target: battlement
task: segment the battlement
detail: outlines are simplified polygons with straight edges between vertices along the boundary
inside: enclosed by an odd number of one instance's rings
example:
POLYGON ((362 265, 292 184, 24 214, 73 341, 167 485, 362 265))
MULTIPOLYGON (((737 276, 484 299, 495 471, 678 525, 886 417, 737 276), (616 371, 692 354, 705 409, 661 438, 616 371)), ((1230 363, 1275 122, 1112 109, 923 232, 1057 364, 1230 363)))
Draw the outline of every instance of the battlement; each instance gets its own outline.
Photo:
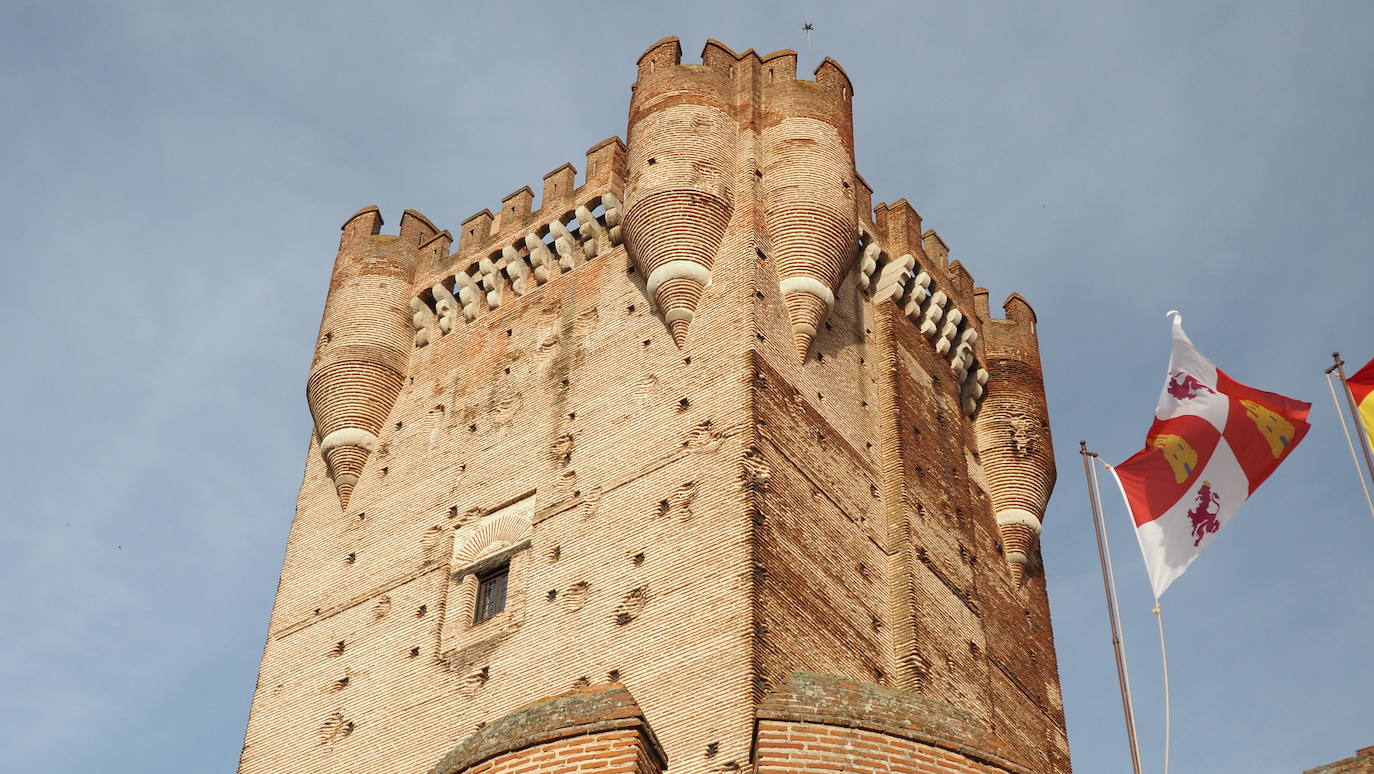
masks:
MULTIPOLYGON (((519 226, 497 231, 479 250, 462 251, 450 258, 466 259, 466 264, 426 276, 419 282, 411 306, 416 347, 424 347, 434 338, 431 329, 437 327, 440 337, 454 331, 459 315, 469 324, 482 314, 499 308, 510 298, 522 297, 560 274, 570 271, 621 244, 622 205, 614 193, 606 192, 583 198, 579 188, 574 198, 562 200, 560 208, 545 206, 531 215, 526 198, 523 217, 518 205, 513 210, 520 219, 511 221, 519 226), (546 212, 559 213, 544 223, 540 219, 546 212), (569 201, 583 202, 570 209, 563 209, 569 201)), ((506 198, 508 202, 529 188, 525 188, 506 198)))
POLYGON ((852 97, 854 92, 852 82, 837 61, 827 57, 816 67, 811 80, 797 79, 797 52, 789 48, 761 55, 752 48, 738 53, 717 39, 707 39, 701 54, 701 64, 683 63, 679 37, 669 36, 649 46, 637 61, 638 75, 640 80, 673 72, 676 67, 678 73, 708 70, 732 77, 736 74, 736 67, 741 64, 757 68, 766 73, 765 82, 797 81, 823 87, 839 94, 846 99, 852 97))
POLYGON ((385 224, 380 210, 375 204, 361 208, 341 224, 341 249, 358 244, 371 237, 400 240, 404 244, 417 247, 421 256, 447 248, 444 240, 451 244, 452 239, 449 232, 440 230, 424 215, 416 210, 408 209, 403 212, 398 232, 395 236, 381 234, 381 227, 385 224))
POLYGON ((496 214, 486 208, 466 218, 460 226, 457 251, 442 263, 428 267, 435 272, 443 271, 449 265, 475 260, 517 237, 529 231, 547 228, 548 222, 559 219, 565 224, 573 218, 578 207, 590 206, 606 193, 618 198, 624 185, 626 146, 618 137, 611 137, 592 146, 586 153, 586 172, 581 186, 576 185, 576 168, 570 163, 564 163, 543 177, 540 207, 536 210, 532 209, 534 194, 528 186, 522 187, 503 198, 496 214))
POLYGON ((978 314, 972 291, 972 279, 958 266, 959 272, 950 272, 943 260, 947 255, 947 248, 933 261, 925 245, 945 245, 934 231, 925 231, 918 242, 915 235, 922 233, 920 215, 903 199, 891 205, 879 204, 875 211, 876 230, 864 232, 861 241, 860 282, 875 303, 889 302, 895 304, 944 359, 961 387, 961 407, 968 416, 973 417, 980 407, 990 373, 984 367, 983 318, 978 314))
POLYGON ((1041 520, 1056 478, 1033 309, 1019 293, 1012 293, 1003 304, 1005 319, 991 317, 987 289, 978 287, 961 261, 949 262, 949 245, 933 230, 922 231, 921 216, 903 199, 891 205, 881 204, 875 209, 875 228, 861 233, 860 282, 875 303, 890 302, 898 306, 945 361, 958 382, 962 411, 974 421, 979 450, 1005 558, 1016 584, 1022 584, 1041 528, 1041 520))
MULTIPOLYGON (((736 52, 718 40, 706 40, 699 64, 683 63, 680 39, 669 36, 648 47, 639 59, 629 118, 629 145, 612 136, 586 152, 587 172, 578 186, 576 167, 566 162, 544 176, 538 210, 533 189, 524 185, 502 198, 497 210, 483 209, 463 221, 452 254, 453 238, 415 210, 404 211, 398 238, 419 251, 410 305, 417 348, 483 315, 534 291, 543 283, 623 244, 646 280, 646 292, 680 347, 710 277, 715 254, 739 196, 756 197, 802 357, 834 302, 840 283, 852 270, 872 303, 894 303, 948 366, 959 384, 963 413, 975 417, 987 387, 989 354, 1036 350, 1034 312, 1017 293, 1007 299, 1005 320, 990 317, 986 295, 960 261, 950 262, 948 246, 906 199, 872 205, 872 189, 852 165, 852 82, 839 63, 827 57, 814 70, 815 80, 798 80, 796 51, 736 52), (740 189, 735 168, 736 134, 751 130, 760 133, 762 157, 754 161, 755 190, 740 189), (736 87, 751 78, 757 88, 736 87)), ((379 235, 382 215, 372 206, 359 211, 344 224, 344 241, 379 235)))
MULTIPOLYGON (((531 212, 532 191, 524 186, 503 199, 500 220, 485 210, 463 222, 463 233, 489 223, 489 238, 445 258, 447 264, 467 262, 458 269, 441 270, 418 279, 412 309, 417 348, 425 346, 434 339, 433 328, 442 336, 454 331, 460 314, 466 324, 539 286, 622 244, 623 205, 613 192, 598 193, 587 185, 574 189, 569 184, 575 168, 566 163, 546 176, 546 190, 571 192, 563 197, 546 197, 540 209, 531 212), (558 213, 547 221, 542 220, 548 213, 558 213)), ((922 218, 904 198, 891 204, 881 203, 873 210, 873 218, 863 218, 851 268, 859 272, 859 282, 874 303, 888 301, 902 308, 906 316, 946 361, 960 385, 964 412, 971 417, 977 413, 989 376, 984 363, 983 324, 990 318, 977 302, 971 274, 958 262, 948 263, 949 248, 935 230, 921 230, 922 218)), ((1034 313, 1017 293, 1008 299, 1008 319, 1019 320, 1034 313)), ((420 247, 434 245, 432 256, 440 256, 450 237, 447 231, 433 233, 420 247)), ((408 209, 405 214, 434 232, 436 228, 420 213, 408 209)), ((610 143, 612 139, 593 147, 591 154, 610 143)))
MULTIPOLYGON (((576 168, 566 162, 545 176, 540 208, 532 210, 533 192, 527 185, 503 197, 497 216, 485 209, 463 221, 457 252, 446 254, 453 238, 415 210, 405 211, 401 234, 419 246, 428 269, 416 277, 412 325, 419 346, 454 330, 460 314, 466 324, 510 301, 623 243, 624 207, 619 196, 625 181, 626 148, 617 138, 609 138, 588 150, 588 174, 582 186, 575 186, 576 168)), ((860 284, 874 302, 889 301, 899 306, 948 365, 962 386, 961 396, 965 413, 972 417, 979 407, 989 374, 984 367, 983 323, 989 318, 977 301, 972 277, 960 262, 949 263, 949 247, 935 230, 922 230, 922 218, 905 198, 868 209, 871 192, 865 180, 854 173, 859 238, 842 274, 853 268, 860 273, 860 284)), ((781 63, 784 75, 795 62, 795 52, 783 51, 759 58, 750 51, 737 55, 716 41, 708 41, 703 57, 714 62, 746 60, 781 63)), ((653 61, 681 66, 678 42, 671 37, 644 54, 653 61)), ((381 225, 380 214, 374 207, 361 210, 346 223, 374 229, 381 225)), ((818 67, 848 82, 836 63, 818 67)))

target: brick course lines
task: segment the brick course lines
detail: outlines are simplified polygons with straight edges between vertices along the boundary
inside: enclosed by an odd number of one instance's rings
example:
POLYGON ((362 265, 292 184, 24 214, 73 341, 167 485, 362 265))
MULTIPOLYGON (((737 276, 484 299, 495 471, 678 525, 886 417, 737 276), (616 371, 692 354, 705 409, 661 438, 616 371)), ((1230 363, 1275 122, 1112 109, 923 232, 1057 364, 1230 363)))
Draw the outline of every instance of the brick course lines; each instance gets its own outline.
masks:
POLYGON ((766 161, 762 169, 765 224, 783 288, 798 352, 804 359, 833 302, 833 294, 850 267, 858 239, 852 188, 853 170, 852 159, 834 126, 810 118, 789 118, 767 128, 762 136, 766 161), (809 280, 816 284, 801 284, 809 280))

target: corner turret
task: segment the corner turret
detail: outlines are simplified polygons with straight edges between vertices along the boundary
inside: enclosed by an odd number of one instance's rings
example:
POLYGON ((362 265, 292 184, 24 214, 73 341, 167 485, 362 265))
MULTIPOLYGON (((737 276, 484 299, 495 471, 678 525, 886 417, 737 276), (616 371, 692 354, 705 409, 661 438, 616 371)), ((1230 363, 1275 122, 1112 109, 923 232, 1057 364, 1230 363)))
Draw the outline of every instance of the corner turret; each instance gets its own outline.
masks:
POLYGON ((1006 319, 986 320, 985 353, 989 375, 975 429, 980 457, 987 476, 1004 553, 1016 584, 1022 582, 1056 477, 1056 471, 1041 366, 1034 309, 1018 294, 1013 293, 1004 304, 1006 319))
POLYGON ((711 283, 711 272, 734 207, 733 163, 736 128, 732 117, 733 85, 730 68, 712 56, 704 66, 681 66, 681 48, 676 38, 667 38, 651 47, 639 60, 639 75, 631 102, 628 129, 628 177, 625 192, 624 234, 628 254, 646 278, 646 290, 671 330, 675 343, 682 346, 704 288, 711 283))
POLYGON ((442 235, 422 214, 408 209, 402 217, 399 236, 381 235, 382 218, 377 206, 362 209, 344 224, 307 387, 307 397, 321 451, 341 505, 345 508, 398 394, 408 369, 413 337, 410 306, 411 288, 421 247, 442 235))
POLYGON ((761 183, 763 218, 797 350, 804 359, 818 330, 835 304, 835 293, 857 254, 858 238, 852 120, 852 88, 842 69, 828 57, 816 70, 816 82, 795 79, 796 55, 791 51, 773 55, 764 63, 761 183))

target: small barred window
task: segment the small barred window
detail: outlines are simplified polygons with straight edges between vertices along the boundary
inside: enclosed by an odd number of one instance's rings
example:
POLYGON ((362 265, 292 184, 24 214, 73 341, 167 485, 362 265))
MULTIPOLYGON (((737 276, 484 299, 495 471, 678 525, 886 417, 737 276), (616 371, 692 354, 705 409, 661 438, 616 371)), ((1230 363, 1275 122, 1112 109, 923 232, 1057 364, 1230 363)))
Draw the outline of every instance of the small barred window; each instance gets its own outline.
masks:
POLYGON ((507 563, 479 576, 474 616, 473 620, 474 624, 480 623, 489 619, 501 612, 505 609, 508 577, 509 573, 509 564, 507 563))

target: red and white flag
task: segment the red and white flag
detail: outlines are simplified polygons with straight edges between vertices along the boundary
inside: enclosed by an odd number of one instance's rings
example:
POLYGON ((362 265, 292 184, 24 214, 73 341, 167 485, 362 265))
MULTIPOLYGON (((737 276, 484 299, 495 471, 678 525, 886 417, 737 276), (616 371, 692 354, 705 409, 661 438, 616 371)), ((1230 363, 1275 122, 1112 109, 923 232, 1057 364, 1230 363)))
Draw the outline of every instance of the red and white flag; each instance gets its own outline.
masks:
POLYGON ((1194 347, 1184 331, 1179 313, 1171 311, 1173 340, 1169 371, 1144 448, 1112 469, 1132 515, 1155 597, 1159 597, 1190 565, 1251 494, 1295 448, 1307 432, 1310 404, 1246 386, 1229 377, 1194 347))

